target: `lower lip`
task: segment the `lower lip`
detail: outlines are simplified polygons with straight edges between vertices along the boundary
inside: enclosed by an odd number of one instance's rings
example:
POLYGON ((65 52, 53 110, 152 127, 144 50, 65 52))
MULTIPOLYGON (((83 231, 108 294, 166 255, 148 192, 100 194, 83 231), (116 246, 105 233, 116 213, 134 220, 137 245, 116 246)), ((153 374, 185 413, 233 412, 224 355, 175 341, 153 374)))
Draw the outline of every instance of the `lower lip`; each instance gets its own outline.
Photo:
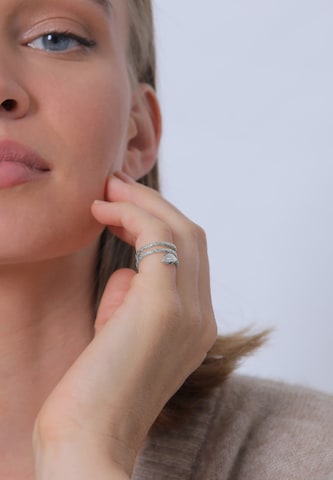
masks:
POLYGON ((8 188, 25 183, 35 180, 40 178, 50 172, 47 170, 43 170, 32 167, 20 162, 0 161, 0 189, 8 188))

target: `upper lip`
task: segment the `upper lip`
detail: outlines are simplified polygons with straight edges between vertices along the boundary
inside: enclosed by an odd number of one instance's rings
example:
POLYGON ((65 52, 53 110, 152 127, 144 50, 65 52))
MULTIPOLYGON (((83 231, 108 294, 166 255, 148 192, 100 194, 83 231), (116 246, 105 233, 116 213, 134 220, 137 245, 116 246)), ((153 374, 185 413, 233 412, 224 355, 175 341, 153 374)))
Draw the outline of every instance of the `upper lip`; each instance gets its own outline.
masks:
POLYGON ((6 161, 7 162, 16 162, 21 163, 32 169, 44 171, 49 171, 50 169, 46 161, 35 151, 33 149, 13 140, 6 139, 2 139, 0 142, 0 162, 6 161))

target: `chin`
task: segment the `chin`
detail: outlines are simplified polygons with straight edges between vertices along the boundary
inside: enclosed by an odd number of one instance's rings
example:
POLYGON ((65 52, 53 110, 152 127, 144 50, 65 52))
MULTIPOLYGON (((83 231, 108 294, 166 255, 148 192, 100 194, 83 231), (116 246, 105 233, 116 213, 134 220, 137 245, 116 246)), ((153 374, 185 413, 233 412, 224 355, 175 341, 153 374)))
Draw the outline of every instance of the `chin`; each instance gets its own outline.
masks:
POLYGON ((12 231, 12 235, 8 237, 8 233, 4 233, 3 228, 0 228, 0 266, 38 263, 43 262, 55 262, 75 259, 76 257, 82 259, 82 256, 96 254, 99 242, 99 239, 104 227, 98 224, 94 224, 90 229, 79 229, 70 233, 67 231, 50 232, 45 229, 39 235, 37 230, 31 231, 12 231))

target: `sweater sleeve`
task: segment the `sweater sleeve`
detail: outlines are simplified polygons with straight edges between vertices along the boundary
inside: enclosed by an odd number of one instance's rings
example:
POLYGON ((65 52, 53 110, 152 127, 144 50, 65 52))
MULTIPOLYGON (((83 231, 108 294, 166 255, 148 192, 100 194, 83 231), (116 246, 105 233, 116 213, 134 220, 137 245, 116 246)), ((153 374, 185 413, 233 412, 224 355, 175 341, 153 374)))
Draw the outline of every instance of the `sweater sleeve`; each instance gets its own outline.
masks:
POLYGON ((216 409, 210 420, 210 425, 207 431, 207 437, 197 459, 196 473, 191 480, 207 479, 212 480, 333 480, 333 397, 321 393, 283 384, 236 376, 228 381, 220 395, 216 399, 216 409))

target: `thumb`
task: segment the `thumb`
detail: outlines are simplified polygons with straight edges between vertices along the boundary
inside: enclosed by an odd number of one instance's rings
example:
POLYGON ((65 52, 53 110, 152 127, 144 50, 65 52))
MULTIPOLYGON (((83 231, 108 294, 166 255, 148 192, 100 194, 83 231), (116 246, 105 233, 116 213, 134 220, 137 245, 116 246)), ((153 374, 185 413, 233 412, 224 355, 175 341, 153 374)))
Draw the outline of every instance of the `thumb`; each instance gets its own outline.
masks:
POLYGON ((103 294, 98 310, 95 323, 95 332, 97 334, 110 318, 123 301, 130 287, 132 279, 136 274, 132 269, 119 269, 113 273, 108 281, 103 294))

